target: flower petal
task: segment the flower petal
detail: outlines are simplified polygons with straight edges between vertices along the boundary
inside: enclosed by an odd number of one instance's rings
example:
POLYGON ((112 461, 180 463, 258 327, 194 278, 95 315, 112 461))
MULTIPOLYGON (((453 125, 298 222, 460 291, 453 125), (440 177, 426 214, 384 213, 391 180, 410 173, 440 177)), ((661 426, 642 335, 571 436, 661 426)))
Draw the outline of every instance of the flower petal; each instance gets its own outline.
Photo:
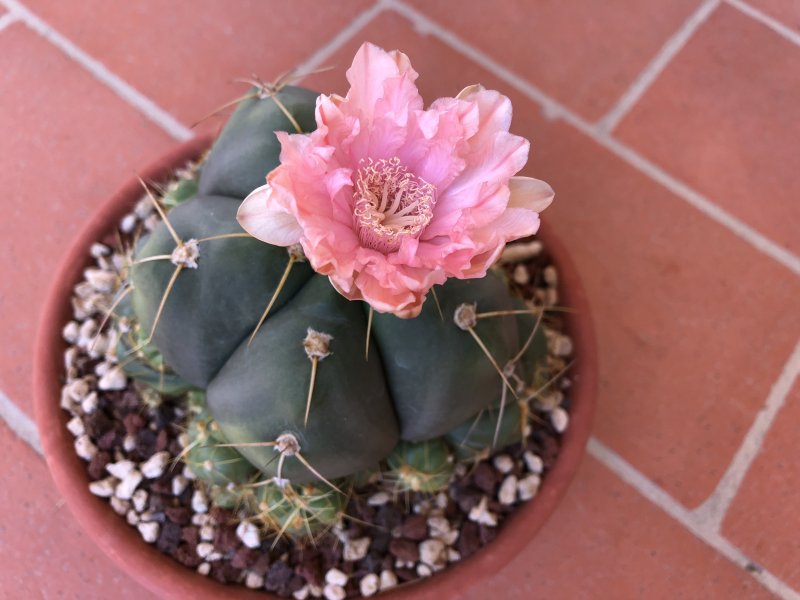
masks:
POLYGON ((367 121, 371 121, 377 102, 384 96, 384 83, 388 79, 405 75, 413 82, 417 78, 417 74, 411 67, 408 57, 399 51, 388 52, 366 41, 358 50, 351 66, 346 72, 346 76, 351 85, 347 95, 348 103, 354 114, 360 111, 367 121))
POLYGON ((519 176, 515 176, 510 178, 509 182, 510 196, 508 204, 508 208, 517 208, 530 210, 540 213, 548 207, 552 202, 554 198, 554 192, 548 183, 534 178, 519 176))
POLYGON ((237 213, 237 220, 244 230, 254 237, 267 243, 279 246, 288 246, 298 243, 302 235, 303 231, 294 216, 272 203, 272 188, 268 183, 252 192, 242 201, 237 213))

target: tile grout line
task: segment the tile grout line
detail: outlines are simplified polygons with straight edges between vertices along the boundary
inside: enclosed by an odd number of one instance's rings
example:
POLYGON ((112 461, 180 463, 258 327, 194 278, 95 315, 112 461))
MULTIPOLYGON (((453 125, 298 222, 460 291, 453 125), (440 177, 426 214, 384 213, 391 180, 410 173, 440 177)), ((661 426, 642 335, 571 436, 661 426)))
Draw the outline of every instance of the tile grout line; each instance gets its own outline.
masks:
POLYGON ((728 468, 708 500, 692 511, 694 519, 702 523, 709 530, 719 532, 727 512, 754 460, 760 451, 765 437, 780 411, 785 404, 792 389, 800 374, 800 342, 799 340, 778 378, 772 387, 765 403, 744 438, 728 468))
POLYGON ((385 10, 382 0, 378 0, 373 5, 365 9, 352 20, 324 45, 319 48, 295 69, 300 74, 308 74, 312 71, 321 67, 323 63, 342 47, 359 31, 367 25, 379 14, 385 10))
POLYGON ((43 451, 41 445, 36 426, 32 419, 14 403, 0 390, 0 417, 16 435, 30 446, 38 455, 43 455, 43 451))
POLYGON ((781 246, 723 209, 701 194, 607 133, 590 124, 524 79, 421 13, 398 0, 383 0, 385 5, 410 21, 417 31, 423 34, 430 33, 461 54, 494 74, 541 106, 546 118, 561 119, 627 163, 742 239, 756 249, 786 267, 796 275, 800 275, 800 257, 781 246))
POLYGON ((710 529, 696 519, 695 515, 612 450, 595 437, 591 437, 588 444, 588 451, 591 455, 652 503, 688 530, 692 534, 728 560, 752 575, 755 580, 768 590, 785 600, 800 600, 800 594, 779 578, 750 560, 743 552, 722 536, 716 530, 710 529))
POLYGON ((733 7, 745 15, 761 23, 782 37, 800 47, 800 34, 776 19, 770 16, 742 0, 723 0, 729 5, 733 7))
POLYGON ((0 31, 19 20, 18 16, 12 12, 8 12, 0 17, 0 31))
POLYGON ((722 0, 705 0, 686 20, 681 26, 664 44, 632 84, 607 114, 599 120, 595 126, 598 131, 605 133, 610 133, 637 103, 672 60, 681 50, 700 27, 711 15, 720 4, 722 0))
POLYGON ((193 132, 165 110, 107 68, 103 63, 92 57, 32 12, 18 0, 0 0, 0 4, 4 5, 13 15, 80 65, 99 81, 107 86, 125 101, 167 132, 172 137, 181 141, 187 140, 193 136, 193 132))

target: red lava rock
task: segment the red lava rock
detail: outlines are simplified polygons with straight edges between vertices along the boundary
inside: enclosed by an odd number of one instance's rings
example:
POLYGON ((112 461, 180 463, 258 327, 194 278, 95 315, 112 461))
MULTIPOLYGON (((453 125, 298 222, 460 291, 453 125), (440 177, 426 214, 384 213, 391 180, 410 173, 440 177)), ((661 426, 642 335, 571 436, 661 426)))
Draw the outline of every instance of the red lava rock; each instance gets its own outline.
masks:
POLYGON ((190 508, 183 506, 169 506, 164 508, 164 511, 167 517, 170 521, 179 525, 186 525, 190 523, 191 519, 191 512, 190 508))
POLYGON ((182 539, 189 544, 195 548, 199 542, 199 527, 193 526, 187 526, 182 528, 182 539))
POLYGON ((232 526, 221 525, 216 529, 214 540, 214 546, 220 551, 224 553, 236 550, 241 545, 241 541, 236 534, 236 529, 232 526))
POLYGON ((476 467, 472 475, 474 484, 483 491, 488 494, 493 494, 496 485, 498 480, 497 474, 487 461, 482 461, 476 467))
POLYGON ((197 567, 202 561, 196 554, 196 545, 192 546, 188 544, 182 544, 178 546, 173 555, 175 559, 188 567, 193 568, 197 567))
POLYGON ((100 449, 105 450, 110 450, 116 445, 117 437, 117 433, 113 430, 109 430, 97 439, 97 445, 100 449))
POLYGON ((324 583, 321 563, 319 555, 313 556, 303 557, 302 561, 297 565, 296 570, 297 574, 304 578, 309 584, 320 587, 324 583))
POLYGON ((400 539, 393 539, 389 546, 389 551, 393 555, 401 560, 408 562, 416 562, 419 558, 419 550, 417 544, 411 541, 400 539))
POLYGON ((425 516, 421 515, 409 515, 403 522, 401 529, 401 536, 407 539, 417 541, 421 541, 425 539, 428 533, 427 520, 425 516))
POLYGON ((477 524, 468 520, 462 525, 459 536, 456 543, 456 548, 463 558, 465 558, 475 553, 481 546, 481 542, 479 528, 477 524))
POLYGON ((479 536, 482 544, 487 544, 494 540, 497 534, 497 531, 495 527, 491 527, 480 525, 479 528, 479 536))
POLYGON ((289 593, 293 593, 303 588, 305 584, 305 579, 301 576, 294 574, 286 586, 289 593))
POLYGON ((106 465, 110 462, 110 455, 106 452, 97 452, 90 462, 87 468, 89 475, 92 480, 96 480, 104 478, 107 474, 105 470, 106 465))
POLYGON ((270 567, 266 575, 265 582, 265 588, 269 591, 277 591, 287 585, 294 575, 292 568, 284 561, 280 560, 273 563, 270 567))
POLYGON ((245 569, 251 566, 258 558, 260 554, 257 550, 251 549, 243 545, 242 547, 238 548, 231 559, 231 565, 239 569, 245 569))
POLYGON ((111 430, 113 433, 113 421, 101 410, 96 410, 94 413, 84 416, 83 422, 86 433, 93 439, 98 439, 111 430))
POLYGON ((155 452, 160 452, 167 449, 169 442, 167 431, 163 429, 158 432, 156 439, 155 446, 155 452))
POLYGON ((256 559, 254 563, 250 566, 250 570, 254 572, 263 577, 267 574, 271 561, 269 554, 265 553, 261 553, 256 559))
POLYGON ((159 550, 168 554, 174 553, 178 547, 182 539, 182 531, 180 526, 170 521, 165 521, 160 528, 160 533, 156 545, 159 550))
POLYGON ((398 578, 401 582, 405 582, 414 580, 418 578, 416 573, 412 570, 406 569, 395 569, 394 571, 398 578))
POLYGON ((123 423, 127 435, 132 435, 134 436, 138 434, 146 424, 146 422, 143 416, 137 412, 133 412, 126 415, 123 419, 123 423))

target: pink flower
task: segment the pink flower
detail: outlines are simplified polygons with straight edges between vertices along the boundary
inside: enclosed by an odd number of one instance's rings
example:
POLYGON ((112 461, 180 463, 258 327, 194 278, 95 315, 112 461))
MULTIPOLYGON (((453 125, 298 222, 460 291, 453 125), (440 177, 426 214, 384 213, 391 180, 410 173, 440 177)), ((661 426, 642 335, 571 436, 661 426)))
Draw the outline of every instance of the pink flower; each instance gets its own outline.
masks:
POLYGON ((527 163, 529 141, 509 133, 512 110, 510 101, 500 93, 477 86, 468 87, 455 98, 439 98, 426 110, 414 82, 418 78, 405 53, 385 51, 367 42, 359 49, 347 74, 351 87, 346 97, 320 95, 316 108, 317 129, 309 134, 276 133, 281 143, 281 164, 267 176, 267 184, 253 191, 244 201, 237 216, 244 229, 257 238, 280 247, 300 243, 313 268, 330 279, 335 288, 348 299, 367 301, 375 310, 409 318, 418 315, 428 290, 450 278, 482 278, 499 256, 507 242, 536 233, 539 225, 538 214, 554 199, 552 189, 543 181, 514 175, 527 163))

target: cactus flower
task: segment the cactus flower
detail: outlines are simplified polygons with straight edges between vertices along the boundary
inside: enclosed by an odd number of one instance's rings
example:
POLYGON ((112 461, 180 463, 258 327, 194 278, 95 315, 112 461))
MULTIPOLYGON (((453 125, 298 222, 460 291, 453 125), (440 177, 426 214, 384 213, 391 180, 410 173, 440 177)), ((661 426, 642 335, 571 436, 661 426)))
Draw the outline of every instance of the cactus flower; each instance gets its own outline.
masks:
POLYGON ((509 133, 512 111, 510 100, 498 92, 471 85, 455 97, 438 98, 426 110, 415 83, 417 76, 405 54, 364 43, 346 74, 351 87, 346 97, 322 95, 316 100, 316 130, 308 134, 277 133, 281 146, 280 165, 267 175, 267 184, 253 191, 242 203, 237 218, 244 229, 262 241, 283 247, 300 243, 313 269, 329 278, 333 286, 348 299, 366 301, 376 310, 407 318, 418 316, 429 289, 449 278, 482 278, 499 256, 507 242, 536 233, 539 225, 539 213, 553 200, 552 188, 540 180, 516 176, 528 159, 529 141, 509 133))

